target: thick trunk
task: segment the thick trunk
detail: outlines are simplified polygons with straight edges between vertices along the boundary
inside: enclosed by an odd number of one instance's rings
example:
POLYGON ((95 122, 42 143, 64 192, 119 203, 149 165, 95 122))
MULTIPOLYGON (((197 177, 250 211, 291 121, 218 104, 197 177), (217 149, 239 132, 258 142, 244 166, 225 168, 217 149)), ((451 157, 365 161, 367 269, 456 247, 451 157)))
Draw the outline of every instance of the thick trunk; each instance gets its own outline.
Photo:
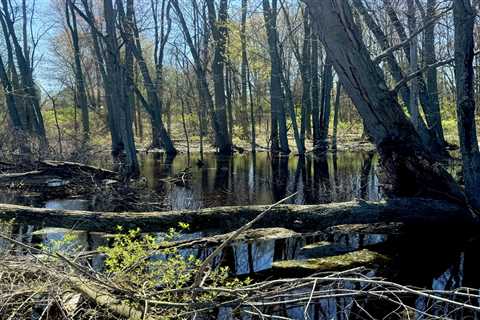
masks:
POLYGON ((110 115, 114 128, 117 132, 112 134, 112 136, 119 136, 122 140, 116 142, 119 144, 111 146, 115 157, 119 157, 122 149, 125 153, 125 160, 122 174, 128 177, 138 175, 139 171, 138 160, 136 154, 136 149, 133 135, 132 120, 132 112, 125 95, 126 86, 125 81, 125 73, 122 67, 117 36, 115 23, 117 14, 113 7, 112 0, 104 0, 104 7, 107 37, 106 38, 106 45, 105 62, 109 85, 105 88, 110 90, 106 92, 111 100, 112 106, 111 115, 110 115))
POLYGON ((449 174, 437 163, 433 159, 395 98, 388 89, 381 70, 373 62, 365 45, 360 36, 361 32, 354 22, 351 9, 347 2, 315 1, 307 1, 316 19, 314 21, 328 55, 332 61, 340 81, 354 103, 364 122, 366 132, 376 146, 381 158, 384 171, 387 192, 401 196, 422 196, 438 198, 445 198, 464 203, 464 196, 462 190, 449 174))
POLYGON ((480 209, 480 156, 475 119, 474 78, 473 60, 474 56, 474 46, 473 30, 475 19, 475 11, 471 5, 470 0, 459 0, 454 2, 455 45, 455 73, 456 83, 458 128, 463 164, 463 173, 467 198, 471 206, 476 209, 480 209))
MULTIPOLYGON (((170 228, 177 228, 179 222, 190 223, 190 231, 205 230, 214 230, 229 231, 243 226, 268 208, 267 206, 220 207, 188 211, 152 212, 135 213, 131 212, 117 213, 77 211, 36 208, 4 204, 0 204, 0 219, 5 220, 14 219, 18 222, 26 222, 30 224, 95 231, 110 232, 116 231, 118 226, 128 229, 140 228, 143 232, 154 231, 166 231, 170 228)), ((468 212, 464 207, 458 206, 446 201, 415 198, 406 198, 377 202, 351 202, 314 205, 283 205, 272 208, 254 227, 281 227, 301 231, 314 231, 337 225, 352 224, 363 224, 385 222, 424 223, 431 224, 450 223, 459 224, 471 222, 468 212)))
POLYGON ((221 0, 219 9, 218 18, 215 9, 215 5, 213 0, 207 0, 208 16, 213 37, 215 42, 214 48, 214 57, 212 66, 214 87, 215 111, 215 117, 219 132, 217 144, 221 154, 232 154, 232 147, 230 134, 228 128, 225 89, 225 63, 226 45, 227 29, 226 25, 228 4, 227 5, 227 0, 221 0))
POLYGON ((269 51, 271 62, 270 97, 271 95, 271 148, 272 152, 291 153, 288 145, 287 128, 284 101, 283 93, 281 84, 282 74, 281 58, 278 49, 277 14, 277 0, 272 0, 272 7, 269 0, 263 0, 263 11, 268 40, 269 51))
MULTIPOLYGON (((437 68, 429 68, 426 72, 426 87, 429 100, 432 106, 431 112, 425 114, 428 123, 432 125, 431 129, 435 132, 438 140, 442 145, 446 145, 443 129, 440 108, 437 79, 437 68)), ((428 24, 425 30, 424 39, 423 52, 424 66, 432 65, 437 62, 435 50, 435 21, 428 24)), ((426 13, 424 24, 433 19, 436 7, 436 0, 427 0, 426 13)))

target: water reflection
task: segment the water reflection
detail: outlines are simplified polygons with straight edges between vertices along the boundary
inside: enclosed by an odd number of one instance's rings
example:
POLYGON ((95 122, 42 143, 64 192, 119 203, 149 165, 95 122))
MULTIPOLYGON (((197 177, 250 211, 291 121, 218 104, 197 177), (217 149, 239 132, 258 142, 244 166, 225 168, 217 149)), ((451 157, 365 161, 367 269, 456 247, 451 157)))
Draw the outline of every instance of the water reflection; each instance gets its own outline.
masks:
POLYGON ((377 176, 377 156, 373 153, 350 153, 328 154, 321 156, 291 157, 272 157, 267 153, 245 154, 228 157, 211 154, 204 156, 204 166, 200 167, 189 165, 195 161, 190 161, 187 155, 180 155, 173 159, 166 158, 160 154, 144 155, 142 159, 142 173, 147 179, 149 186, 165 197, 167 205, 172 209, 194 209, 203 207, 214 206, 257 204, 269 204, 285 198, 289 193, 298 192, 297 196, 289 200, 293 204, 309 204, 348 201, 357 198, 369 200, 377 200, 381 198, 377 176), (191 175, 186 184, 166 182, 165 178, 178 175, 188 168, 191 175))

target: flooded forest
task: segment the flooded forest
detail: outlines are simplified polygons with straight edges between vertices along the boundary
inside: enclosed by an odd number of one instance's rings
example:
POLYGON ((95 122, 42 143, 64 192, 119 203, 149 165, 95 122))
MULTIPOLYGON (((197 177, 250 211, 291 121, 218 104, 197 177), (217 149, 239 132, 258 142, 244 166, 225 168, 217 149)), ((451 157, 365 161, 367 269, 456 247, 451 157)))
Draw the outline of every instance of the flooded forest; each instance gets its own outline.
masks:
POLYGON ((0 319, 13 320, 99 319, 159 320, 172 319, 306 319, 313 320, 380 319, 480 319, 480 155, 476 121, 480 100, 479 1, 465 0, 0 0, 0 319))

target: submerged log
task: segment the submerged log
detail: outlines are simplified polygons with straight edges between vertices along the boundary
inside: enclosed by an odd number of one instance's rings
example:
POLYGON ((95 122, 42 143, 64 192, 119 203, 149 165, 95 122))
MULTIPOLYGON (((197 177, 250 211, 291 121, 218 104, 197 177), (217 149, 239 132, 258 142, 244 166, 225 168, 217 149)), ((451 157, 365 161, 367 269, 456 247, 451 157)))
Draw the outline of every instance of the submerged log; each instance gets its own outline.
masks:
MULTIPOLYGON (((467 224, 472 222, 472 218, 466 208, 446 201, 416 198, 401 198, 377 202, 354 201, 350 202, 313 205, 280 205, 271 209, 254 227, 282 227, 297 231, 321 230, 333 226, 343 224, 365 224, 383 222, 398 222, 418 224, 467 224)), ((18 222, 37 225, 79 229, 84 230, 109 232, 114 231, 121 225, 124 229, 139 228, 143 231, 166 231, 170 228, 177 228, 180 222, 189 223, 191 231, 212 229, 226 231, 230 231, 246 224, 268 208, 268 206, 219 207, 196 210, 134 213, 130 212, 121 213, 77 211, 36 208, 5 204, 0 204, 0 220, 7 220, 14 219, 18 222)))
POLYGON ((385 264, 389 259, 385 256, 375 252, 365 249, 348 253, 320 258, 292 260, 277 261, 272 264, 273 270, 285 276, 304 276, 318 272, 331 271, 337 272, 340 271, 347 270, 362 266, 372 266, 385 264))

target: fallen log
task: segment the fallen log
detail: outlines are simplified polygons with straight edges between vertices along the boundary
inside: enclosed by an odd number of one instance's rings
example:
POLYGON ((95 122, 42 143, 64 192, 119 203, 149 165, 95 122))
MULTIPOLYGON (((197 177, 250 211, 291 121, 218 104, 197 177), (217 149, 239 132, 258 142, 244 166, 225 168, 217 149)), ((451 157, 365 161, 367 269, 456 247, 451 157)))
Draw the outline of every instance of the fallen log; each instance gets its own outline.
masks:
MULTIPOLYGON (((471 225, 473 220, 466 208, 446 201, 417 198, 400 198, 376 202, 354 201, 350 202, 312 205, 280 205, 272 209, 259 221, 252 227, 257 228, 281 227, 296 231, 314 231, 341 224, 364 224, 384 222, 398 222, 418 224, 450 224, 471 225)), ((190 231, 209 230, 231 231, 244 225, 269 207, 264 205, 231 207, 220 207, 194 210, 159 212, 144 212, 140 213, 126 212, 122 213, 78 211, 36 208, 6 204, 0 204, 0 220, 10 220, 14 219, 18 222, 35 225, 70 228, 81 230, 111 232, 116 230, 118 225, 126 229, 139 228, 143 231, 166 231, 170 228, 177 228, 180 222, 189 223, 190 231)))
POLYGON ((84 164, 71 162, 45 161, 40 161, 35 164, 34 170, 25 172, 0 174, 0 186, 14 188, 41 190, 55 189, 69 185, 94 184, 107 179, 115 180, 118 179, 118 174, 112 171, 84 164))

